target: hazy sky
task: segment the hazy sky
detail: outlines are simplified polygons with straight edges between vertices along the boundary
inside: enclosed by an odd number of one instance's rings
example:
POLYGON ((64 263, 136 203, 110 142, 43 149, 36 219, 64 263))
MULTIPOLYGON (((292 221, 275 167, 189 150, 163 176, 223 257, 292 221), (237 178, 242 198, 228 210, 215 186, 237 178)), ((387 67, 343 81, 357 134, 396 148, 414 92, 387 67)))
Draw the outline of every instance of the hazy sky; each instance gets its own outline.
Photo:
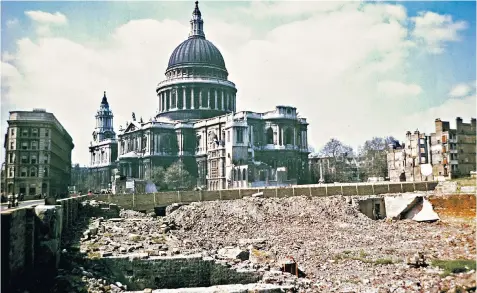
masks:
MULTIPOLYGON (((297 2, 258 2, 201 1, 200 5, 206 37, 220 49, 224 57, 231 81, 237 85, 237 110, 262 111, 272 110, 276 104, 294 105, 309 122, 309 145, 318 149, 333 136, 355 147, 374 136, 393 135, 401 140, 407 130, 432 131, 435 117, 455 122, 455 116, 461 116, 466 123, 476 114, 475 74, 476 59, 475 2, 297 2)), ((89 164, 88 148, 95 124, 94 116, 105 90, 114 114, 115 129, 130 119, 132 111, 146 120, 155 114, 159 102, 155 94, 156 84, 165 78, 164 73, 172 50, 189 35, 189 23, 194 5, 194 1, 180 2, 1 2, 2 83, 1 126, 5 132, 8 111, 44 108, 54 113, 74 139, 73 162, 89 164)))

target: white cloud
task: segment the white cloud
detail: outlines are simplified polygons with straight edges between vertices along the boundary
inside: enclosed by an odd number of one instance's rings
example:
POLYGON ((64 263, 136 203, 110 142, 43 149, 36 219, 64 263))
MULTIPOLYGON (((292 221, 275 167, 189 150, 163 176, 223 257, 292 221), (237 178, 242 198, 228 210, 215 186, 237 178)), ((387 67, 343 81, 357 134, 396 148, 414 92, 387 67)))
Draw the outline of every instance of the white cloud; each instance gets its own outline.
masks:
POLYGON ((418 85, 412 83, 408 84, 401 82, 395 81, 391 81, 387 80, 389 81, 382 81, 378 83, 378 91, 382 94, 386 96, 414 96, 418 95, 422 92, 422 88, 418 85))
POLYGON ((26 11, 25 14, 27 16, 34 21, 41 24, 47 24, 62 25, 67 23, 67 19, 65 15, 59 12, 51 13, 40 11, 26 11))
MULTIPOLYGON (((309 122, 310 145, 320 148, 330 137, 337 137, 350 145, 356 145, 373 136, 397 133, 402 135, 406 129, 391 117, 407 117, 413 113, 405 99, 388 99, 378 89, 378 85, 393 85, 401 91, 416 94, 420 89, 419 82, 405 83, 407 74, 414 64, 407 64, 407 59, 415 45, 409 38, 410 33, 405 24, 408 19, 405 9, 401 5, 375 4, 362 4, 359 10, 355 2, 342 5, 326 2, 310 2, 305 7, 314 11, 306 20, 290 20, 271 30, 263 38, 251 37, 254 30, 243 18, 240 24, 218 19, 219 15, 211 15, 203 9, 206 36, 222 51, 231 79, 238 86, 237 103, 238 110, 265 111, 273 109, 276 104, 292 104, 309 122)), ((131 117, 131 111, 146 119, 154 115, 158 105, 155 89, 157 83, 163 79, 169 57, 175 47, 188 36, 188 24, 170 20, 160 21, 144 19, 131 21, 119 27, 101 44, 93 46, 74 42, 66 38, 41 37, 37 40, 19 39, 14 57, 2 61, 10 62, 9 73, 2 88, 7 90, 2 96, 2 116, 9 110, 41 107, 53 112, 74 138, 75 148, 72 159, 83 164, 88 163, 88 147, 94 125, 94 116, 105 90, 114 113, 116 129, 131 117)), ((452 110, 468 109, 462 103, 473 101, 458 100, 452 110)), ((288 14, 285 8, 274 8, 279 15, 288 14)), ((415 128, 423 118, 413 122, 415 128)), ((278 2, 275 7, 289 4, 278 2)), ((291 15, 303 13, 295 10, 291 15)))
POLYGON ((42 36, 51 36, 52 32, 51 26, 62 26, 67 24, 67 19, 65 15, 59 12, 51 13, 40 11, 25 11, 25 15, 29 17, 31 20, 35 22, 36 30, 37 35, 42 36))
POLYGON ((449 96, 453 97, 454 98, 464 97, 470 94, 473 90, 473 86, 475 87, 475 84, 473 85, 471 83, 465 84, 467 83, 460 83, 453 87, 449 94, 449 96))
POLYGON ((437 53, 443 53, 445 46, 445 42, 458 41, 459 37, 458 32, 467 28, 467 23, 463 21, 454 21, 450 15, 442 15, 428 11, 426 12, 420 12, 418 16, 411 19, 415 22, 415 27, 413 34, 416 38, 427 45, 430 52, 437 53))

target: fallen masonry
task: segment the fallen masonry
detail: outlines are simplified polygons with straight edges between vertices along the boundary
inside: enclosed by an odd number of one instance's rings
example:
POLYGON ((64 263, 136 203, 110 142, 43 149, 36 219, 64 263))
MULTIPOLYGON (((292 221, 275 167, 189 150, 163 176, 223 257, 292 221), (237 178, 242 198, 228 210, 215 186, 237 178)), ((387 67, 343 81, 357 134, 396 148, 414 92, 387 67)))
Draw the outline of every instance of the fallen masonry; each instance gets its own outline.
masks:
POLYGON ((218 292, 316 292, 361 292, 372 289, 376 292, 443 292, 457 288, 463 289, 475 287, 475 271, 467 269, 443 277, 443 270, 432 265, 433 260, 475 260, 475 226, 437 221, 432 223, 407 220, 373 220, 359 212, 359 198, 337 196, 325 198, 296 197, 279 199, 273 198, 252 197, 231 201, 198 202, 168 209, 166 218, 127 210, 120 210, 113 206, 93 201, 85 202, 85 215, 83 223, 72 230, 62 257, 62 266, 57 281, 57 292, 218 292))

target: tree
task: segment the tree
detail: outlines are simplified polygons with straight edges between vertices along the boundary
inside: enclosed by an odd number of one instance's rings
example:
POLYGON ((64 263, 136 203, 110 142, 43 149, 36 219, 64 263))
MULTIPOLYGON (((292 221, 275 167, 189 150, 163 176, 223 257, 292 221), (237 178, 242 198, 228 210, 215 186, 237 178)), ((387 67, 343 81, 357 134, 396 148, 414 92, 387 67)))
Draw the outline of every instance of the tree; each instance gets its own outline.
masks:
POLYGON ((320 150, 320 155, 323 157, 327 157, 336 158, 340 156, 345 155, 352 154, 353 150, 351 146, 344 145, 342 142, 337 139, 333 138, 328 142, 326 143, 324 147, 320 150))
POLYGON ((166 171, 163 166, 156 166, 151 169, 149 169, 148 168, 146 176, 148 180, 149 179, 161 190, 166 190, 167 186, 165 181, 165 177, 166 171))
POLYGON ((387 137, 374 137, 371 139, 366 141, 362 147, 360 147, 359 154, 360 159, 364 175, 368 178, 371 177, 386 177, 388 172, 387 159, 387 151, 388 145, 395 141, 394 137, 391 136, 387 137))
POLYGON ((186 169, 183 163, 179 161, 177 161, 170 166, 165 170, 164 180, 168 188, 172 190, 187 189, 192 188, 193 184, 193 178, 186 169))
MULTIPOLYGON (((333 138, 327 142, 323 148, 319 151, 320 157, 325 158, 326 164, 323 165, 324 178, 326 182, 345 182, 354 181, 355 176, 355 167, 351 161, 347 159, 353 156, 353 147, 343 144, 340 140, 333 138)), ((315 173, 319 174, 319 170, 315 170, 315 173)), ((314 167, 319 169, 319 165, 314 167)))

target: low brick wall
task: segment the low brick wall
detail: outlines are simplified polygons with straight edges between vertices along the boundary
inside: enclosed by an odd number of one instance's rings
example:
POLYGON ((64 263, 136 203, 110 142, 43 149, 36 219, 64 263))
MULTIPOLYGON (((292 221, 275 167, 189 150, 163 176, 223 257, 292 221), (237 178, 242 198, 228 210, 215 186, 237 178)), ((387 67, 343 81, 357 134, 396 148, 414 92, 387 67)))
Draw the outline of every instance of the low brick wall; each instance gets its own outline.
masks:
POLYGON ((108 194, 96 195, 93 197, 98 200, 114 203, 123 208, 141 211, 152 211, 156 207, 160 207, 169 205, 173 203, 185 203, 199 201, 232 200, 242 198, 262 191, 264 197, 316 196, 325 196, 342 195, 346 196, 361 195, 375 195, 391 193, 399 193, 419 191, 428 191, 433 190, 437 187, 437 182, 387 182, 383 183, 331 184, 300 186, 272 188, 262 188, 236 189, 213 191, 186 191, 162 192, 147 194, 140 194, 112 195, 108 194))
POLYGON ((111 257, 102 258, 98 260, 104 263, 113 274, 115 279, 128 286, 128 290, 142 290, 146 288, 153 288, 157 289, 170 288, 205 287, 228 284, 247 284, 257 282, 262 276, 255 272, 239 272, 216 263, 212 258, 203 258, 199 255, 189 255, 187 256, 159 257, 144 259, 134 259, 129 256, 111 257))
POLYGON ((1 276, 2 280, 1 285, 1 292, 13 292, 17 287, 29 284, 35 285, 36 277, 40 274, 49 273, 51 268, 53 274, 59 262, 61 237, 62 230, 73 224, 78 214, 79 203, 84 200, 85 196, 82 197, 70 198, 58 200, 55 205, 46 206, 44 205, 14 209, 1 212, 1 235, 2 239, 1 252, 1 276))

